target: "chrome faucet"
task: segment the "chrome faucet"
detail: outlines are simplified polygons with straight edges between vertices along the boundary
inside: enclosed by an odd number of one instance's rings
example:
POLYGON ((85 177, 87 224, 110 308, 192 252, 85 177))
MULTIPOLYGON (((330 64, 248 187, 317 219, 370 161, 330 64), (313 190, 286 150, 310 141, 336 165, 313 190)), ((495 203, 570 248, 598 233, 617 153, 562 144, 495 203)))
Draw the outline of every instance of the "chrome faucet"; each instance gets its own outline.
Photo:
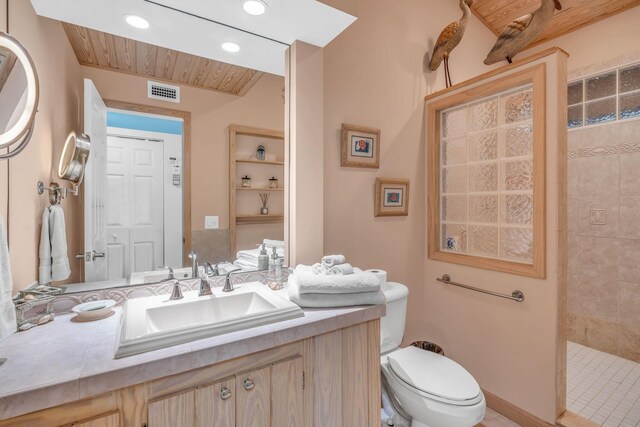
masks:
POLYGON ((169 266, 165 266, 161 267, 157 267, 161 269, 165 269, 169 270, 167 279, 163 280, 163 282, 170 281, 175 279, 174 272, 173 268, 169 266))
POLYGON ((196 252, 192 250, 189 254, 188 256, 192 261, 192 278, 196 279, 199 275, 198 271, 199 272, 196 252))
POLYGON ((206 273, 200 277, 200 284, 198 296, 200 297, 205 296, 212 295, 212 292, 210 284, 208 280, 208 277, 206 273))
POLYGON ((242 269, 238 268, 236 268, 231 270, 226 273, 225 282, 222 292, 231 292, 235 290, 231 282, 230 277, 232 273, 236 272, 242 269))
POLYGON ((219 275, 218 264, 214 267, 209 262, 205 262, 203 265, 205 274, 209 276, 215 276, 219 275))
POLYGON ((174 280, 173 285, 173 287, 171 295, 169 299, 169 301, 173 301, 183 299, 184 297, 181 288, 180 283, 178 280, 174 280))

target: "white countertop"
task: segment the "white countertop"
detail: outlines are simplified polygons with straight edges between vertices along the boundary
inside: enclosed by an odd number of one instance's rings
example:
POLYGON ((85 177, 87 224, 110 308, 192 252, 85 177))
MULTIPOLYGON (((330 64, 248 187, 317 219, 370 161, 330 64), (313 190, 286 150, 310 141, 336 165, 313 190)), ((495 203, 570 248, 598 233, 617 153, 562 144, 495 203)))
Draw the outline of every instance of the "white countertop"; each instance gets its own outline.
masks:
POLYGON ((245 355, 265 350, 378 318, 385 315, 385 305, 327 309, 305 309, 303 317, 204 339, 119 359, 114 359, 117 329, 122 309, 117 307, 113 316, 99 321, 88 323, 76 323, 71 321, 74 315, 58 315, 53 322, 14 334, 0 342, 0 359, 8 359, 0 368, 0 420, 83 399, 103 393, 210 365, 245 355))

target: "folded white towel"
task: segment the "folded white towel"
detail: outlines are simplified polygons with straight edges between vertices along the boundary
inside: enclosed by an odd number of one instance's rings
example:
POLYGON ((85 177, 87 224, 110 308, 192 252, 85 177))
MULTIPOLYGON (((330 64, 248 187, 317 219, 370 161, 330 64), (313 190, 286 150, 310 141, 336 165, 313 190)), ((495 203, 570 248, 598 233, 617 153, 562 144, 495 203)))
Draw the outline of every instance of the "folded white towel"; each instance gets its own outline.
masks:
POLYGON ((321 261, 321 262, 325 267, 329 268, 334 266, 335 265, 343 264, 347 261, 344 255, 330 255, 328 256, 324 256, 321 261))
POLYGON ((298 281, 294 274, 289 276, 288 292, 289 299, 300 307, 319 308, 344 307, 351 306, 384 304, 387 300, 381 290, 370 292, 331 294, 315 293, 300 293, 298 281))
POLYGON ((285 242, 283 241, 278 240, 264 239, 263 242, 267 247, 273 247, 280 248, 284 249, 284 246, 285 242))
POLYGON ((39 253, 40 262, 39 267, 39 284, 45 284, 55 281, 59 281, 66 280, 70 275, 71 271, 68 257, 64 213, 60 205, 46 207, 43 213, 41 235, 39 253))
POLYGON ((12 300, 12 279, 10 262, 7 238, 4 222, 0 215, 0 340, 16 332, 17 328, 15 307, 12 300))
POLYGON ((375 292, 380 290, 380 283, 377 277, 371 273, 356 269, 353 274, 345 275, 329 275, 315 274, 312 267, 304 265, 298 265, 294 272, 299 288, 299 294, 313 293, 326 294, 341 294, 371 292, 375 292))
MULTIPOLYGON (((257 266, 258 258, 260 254, 260 248, 248 250, 242 250, 237 252, 236 257, 237 260, 244 260, 250 262, 255 262, 257 266)), ((276 252, 279 258, 284 257, 284 248, 276 248, 276 252)), ((267 250, 268 255, 271 256, 271 251, 267 250)))
POLYGON ((351 264, 347 263, 336 265, 327 270, 327 274, 332 275, 347 275, 354 274, 354 269, 351 264))
POLYGON ((320 263, 317 263, 312 266, 312 270, 314 274, 324 274, 324 275, 328 274, 328 270, 325 266, 320 263))

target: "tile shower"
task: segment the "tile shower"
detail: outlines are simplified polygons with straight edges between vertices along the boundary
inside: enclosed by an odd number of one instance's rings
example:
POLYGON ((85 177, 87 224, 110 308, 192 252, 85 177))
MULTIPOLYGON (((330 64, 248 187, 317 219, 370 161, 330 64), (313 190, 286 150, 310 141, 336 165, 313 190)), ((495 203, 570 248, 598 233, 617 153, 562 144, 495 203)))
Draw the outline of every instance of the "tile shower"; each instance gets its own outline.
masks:
POLYGON ((640 65, 635 64, 572 82, 569 86, 569 134, 568 187, 569 237, 568 337, 571 341, 640 363, 640 87, 640 65))

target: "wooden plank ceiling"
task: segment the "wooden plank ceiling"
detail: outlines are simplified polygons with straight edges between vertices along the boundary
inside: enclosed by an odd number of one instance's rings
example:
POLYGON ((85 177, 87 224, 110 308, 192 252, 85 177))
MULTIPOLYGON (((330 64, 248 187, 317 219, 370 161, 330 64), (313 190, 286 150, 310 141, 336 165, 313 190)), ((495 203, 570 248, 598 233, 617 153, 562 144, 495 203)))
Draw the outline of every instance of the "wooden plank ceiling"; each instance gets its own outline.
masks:
POLYGON ((180 85, 184 85, 242 96, 255 84, 264 73, 259 71, 229 64, 145 43, 67 23, 62 23, 79 63, 83 65, 132 74, 180 85))
MULTIPOLYGON (((577 29, 631 8, 640 5, 640 0, 560 0, 564 10, 556 12, 550 24, 537 39, 533 41, 531 45, 539 44, 553 39, 577 29)), ((501 33, 512 21, 537 9, 540 5, 540 0, 475 0, 472 6, 472 10, 479 19, 497 35, 501 33)))

